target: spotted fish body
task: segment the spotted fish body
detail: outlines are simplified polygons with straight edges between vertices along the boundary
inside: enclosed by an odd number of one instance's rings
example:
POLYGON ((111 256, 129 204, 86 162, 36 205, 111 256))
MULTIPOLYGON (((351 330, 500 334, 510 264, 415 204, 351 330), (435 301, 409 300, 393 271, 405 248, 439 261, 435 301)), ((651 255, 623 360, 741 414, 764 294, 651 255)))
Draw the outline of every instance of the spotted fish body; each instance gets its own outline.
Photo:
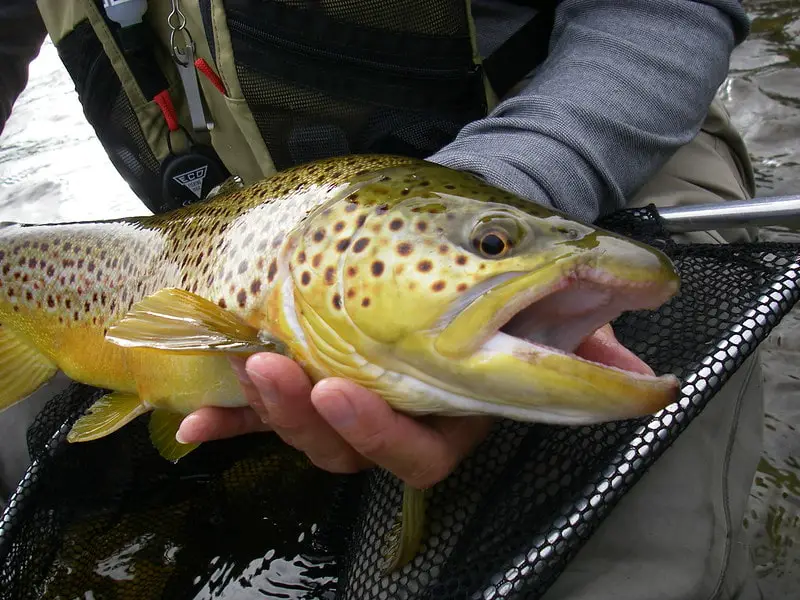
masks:
MULTIPOLYGON (((6 224, 0 231, 0 327, 9 327, 32 343, 48 359, 76 381, 124 392, 142 391, 141 387, 165 388, 142 397, 155 406, 168 406, 186 414, 206 404, 245 405, 225 357, 188 358, 182 355, 155 354, 122 347, 104 339, 110 325, 118 321, 140 300, 164 288, 179 288, 205 297, 248 321, 262 325, 270 295, 275 296, 279 269, 285 279, 290 248, 298 242, 290 234, 312 209, 331 201, 357 172, 395 162, 387 158, 365 163, 352 159, 278 176, 244 190, 234 191, 226 200, 194 205, 165 215, 90 223, 43 225, 6 224), (220 379, 213 387, 221 391, 218 397, 183 404, 175 397, 199 375, 205 380, 220 379)), ((329 276, 329 262, 322 264, 316 253, 307 264, 318 280, 329 276)), ((332 222, 329 236, 339 228, 332 222)), ((319 245, 330 253, 329 243, 319 245)))
POLYGON ((203 406, 246 406, 228 356, 278 350, 297 360, 314 380, 327 376, 343 376, 380 393, 394 408, 413 414, 483 414, 554 423, 588 423, 656 412, 675 399, 675 378, 638 376, 570 355, 582 338, 626 309, 655 308, 677 291, 677 277, 668 260, 655 250, 572 220, 486 184, 473 176, 419 160, 389 156, 351 156, 320 161, 285 171, 255 185, 224 192, 209 200, 162 215, 97 222, 44 225, 6 224, 0 228, 0 410, 24 398, 59 370, 76 381, 113 390, 74 425, 69 441, 88 441, 108 434, 150 411, 150 436, 162 455, 175 461, 195 447, 174 440, 180 418, 203 406))

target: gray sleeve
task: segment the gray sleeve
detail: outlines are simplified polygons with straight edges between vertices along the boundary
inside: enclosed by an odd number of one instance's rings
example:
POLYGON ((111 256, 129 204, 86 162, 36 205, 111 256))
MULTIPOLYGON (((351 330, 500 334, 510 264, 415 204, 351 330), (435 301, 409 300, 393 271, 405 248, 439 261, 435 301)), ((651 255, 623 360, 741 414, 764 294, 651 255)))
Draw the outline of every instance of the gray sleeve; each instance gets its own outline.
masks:
POLYGON ((550 54, 520 93, 500 103, 487 117, 467 125, 454 141, 429 158, 433 162, 478 174, 491 183, 543 204, 551 205, 579 219, 591 221, 618 208, 683 145, 697 134, 713 97, 727 75, 732 49, 749 33, 749 20, 738 0, 564 0, 557 9, 550 54))
POLYGON ((2 133, 14 103, 27 84, 29 63, 37 56, 46 35, 46 29, 34 0, 1 0, 0 5, 0 65, 0 133, 2 133))

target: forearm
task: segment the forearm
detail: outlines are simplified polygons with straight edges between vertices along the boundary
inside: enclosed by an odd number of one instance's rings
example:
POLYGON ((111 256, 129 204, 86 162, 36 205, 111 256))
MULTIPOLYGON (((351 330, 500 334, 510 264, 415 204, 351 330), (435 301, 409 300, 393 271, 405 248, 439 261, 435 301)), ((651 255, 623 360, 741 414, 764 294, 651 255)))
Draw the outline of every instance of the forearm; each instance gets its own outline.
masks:
POLYGON ((624 206, 626 201, 679 147, 689 142, 698 132, 714 94, 727 75, 732 50, 747 34, 748 20, 738 0, 709 0, 705 2, 686 0, 564 0, 557 9, 550 55, 526 87, 517 95, 499 104, 488 117, 467 125, 453 142, 429 159, 441 164, 477 173, 492 183, 589 221, 624 206))
POLYGON ((0 4, 0 73, 0 132, 1 134, 15 101, 27 84, 29 64, 36 56, 46 35, 46 31, 35 2, 31 0, 3 0, 0 4))

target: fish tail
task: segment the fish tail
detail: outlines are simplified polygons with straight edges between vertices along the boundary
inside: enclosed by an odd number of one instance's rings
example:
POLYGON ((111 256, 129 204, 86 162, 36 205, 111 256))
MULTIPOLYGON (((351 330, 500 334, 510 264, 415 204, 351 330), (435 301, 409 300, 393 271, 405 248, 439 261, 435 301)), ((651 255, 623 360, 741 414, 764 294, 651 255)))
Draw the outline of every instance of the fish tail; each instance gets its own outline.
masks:
POLYGON ((0 323, 0 412, 24 399, 52 378, 58 372, 58 366, 34 346, 27 337, 0 323))

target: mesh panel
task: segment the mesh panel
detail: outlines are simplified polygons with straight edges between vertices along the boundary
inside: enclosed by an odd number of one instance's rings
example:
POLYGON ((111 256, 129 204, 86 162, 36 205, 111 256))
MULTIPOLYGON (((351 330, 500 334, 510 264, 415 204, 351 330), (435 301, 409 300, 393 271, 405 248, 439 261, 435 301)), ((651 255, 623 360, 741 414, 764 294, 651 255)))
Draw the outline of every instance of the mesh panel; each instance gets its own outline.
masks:
POLYGON ((286 7, 303 11, 302 16, 307 18, 309 13, 322 14, 341 24, 359 24, 366 27, 399 31, 432 36, 462 35, 466 16, 466 6, 463 0, 421 3, 417 0, 395 0, 389 3, 376 0, 229 0, 226 4, 235 8, 251 8, 255 5, 279 4, 286 7))
POLYGON ((393 3, 374 0, 317 2, 262 0, 234 0, 226 3, 227 19, 242 92, 278 169, 326 156, 365 152, 396 153, 419 157, 428 156, 452 139, 465 124, 486 114, 481 70, 474 66, 464 0, 443 0, 426 4, 414 2, 415 10, 408 10, 409 0, 393 3))
POLYGON ((378 471, 356 476, 334 476, 310 467, 303 457, 267 434, 207 444, 174 466, 159 458, 148 442, 143 418, 102 440, 73 446, 62 441, 71 423, 98 392, 78 385, 48 404, 30 431, 30 447, 35 460, 0 521, 0 599, 82 597, 91 590, 95 598, 173 598, 244 597, 394 599, 540 598, 620 498, 675 439, 798 299, 799 244, 704 245, 678 246, 669 241, 648 209, 619 212, 609 227, 665 249, 683 278, 681 293, 660 310, 628 313, 614 323, 618 337, 660 372, 673 372, 683 380, 681 400, 653 417, 588 427, 561 427, 499 422, 489 438, 429 497, 429 530, 421 556, 402 571, 386 578, 379 574, 383 538, 399 507, 400 487, 392 477, 378 471))
POLYGON ((139 198, 153 211, 157 210, 161 194, 160 167, 145 138, 134 112, 108 57, 104 53, 101 44, 88 21, 83 21, 57 44, 57 50, 74 83, 87 119, 93 127, 111 161, 139 198))

